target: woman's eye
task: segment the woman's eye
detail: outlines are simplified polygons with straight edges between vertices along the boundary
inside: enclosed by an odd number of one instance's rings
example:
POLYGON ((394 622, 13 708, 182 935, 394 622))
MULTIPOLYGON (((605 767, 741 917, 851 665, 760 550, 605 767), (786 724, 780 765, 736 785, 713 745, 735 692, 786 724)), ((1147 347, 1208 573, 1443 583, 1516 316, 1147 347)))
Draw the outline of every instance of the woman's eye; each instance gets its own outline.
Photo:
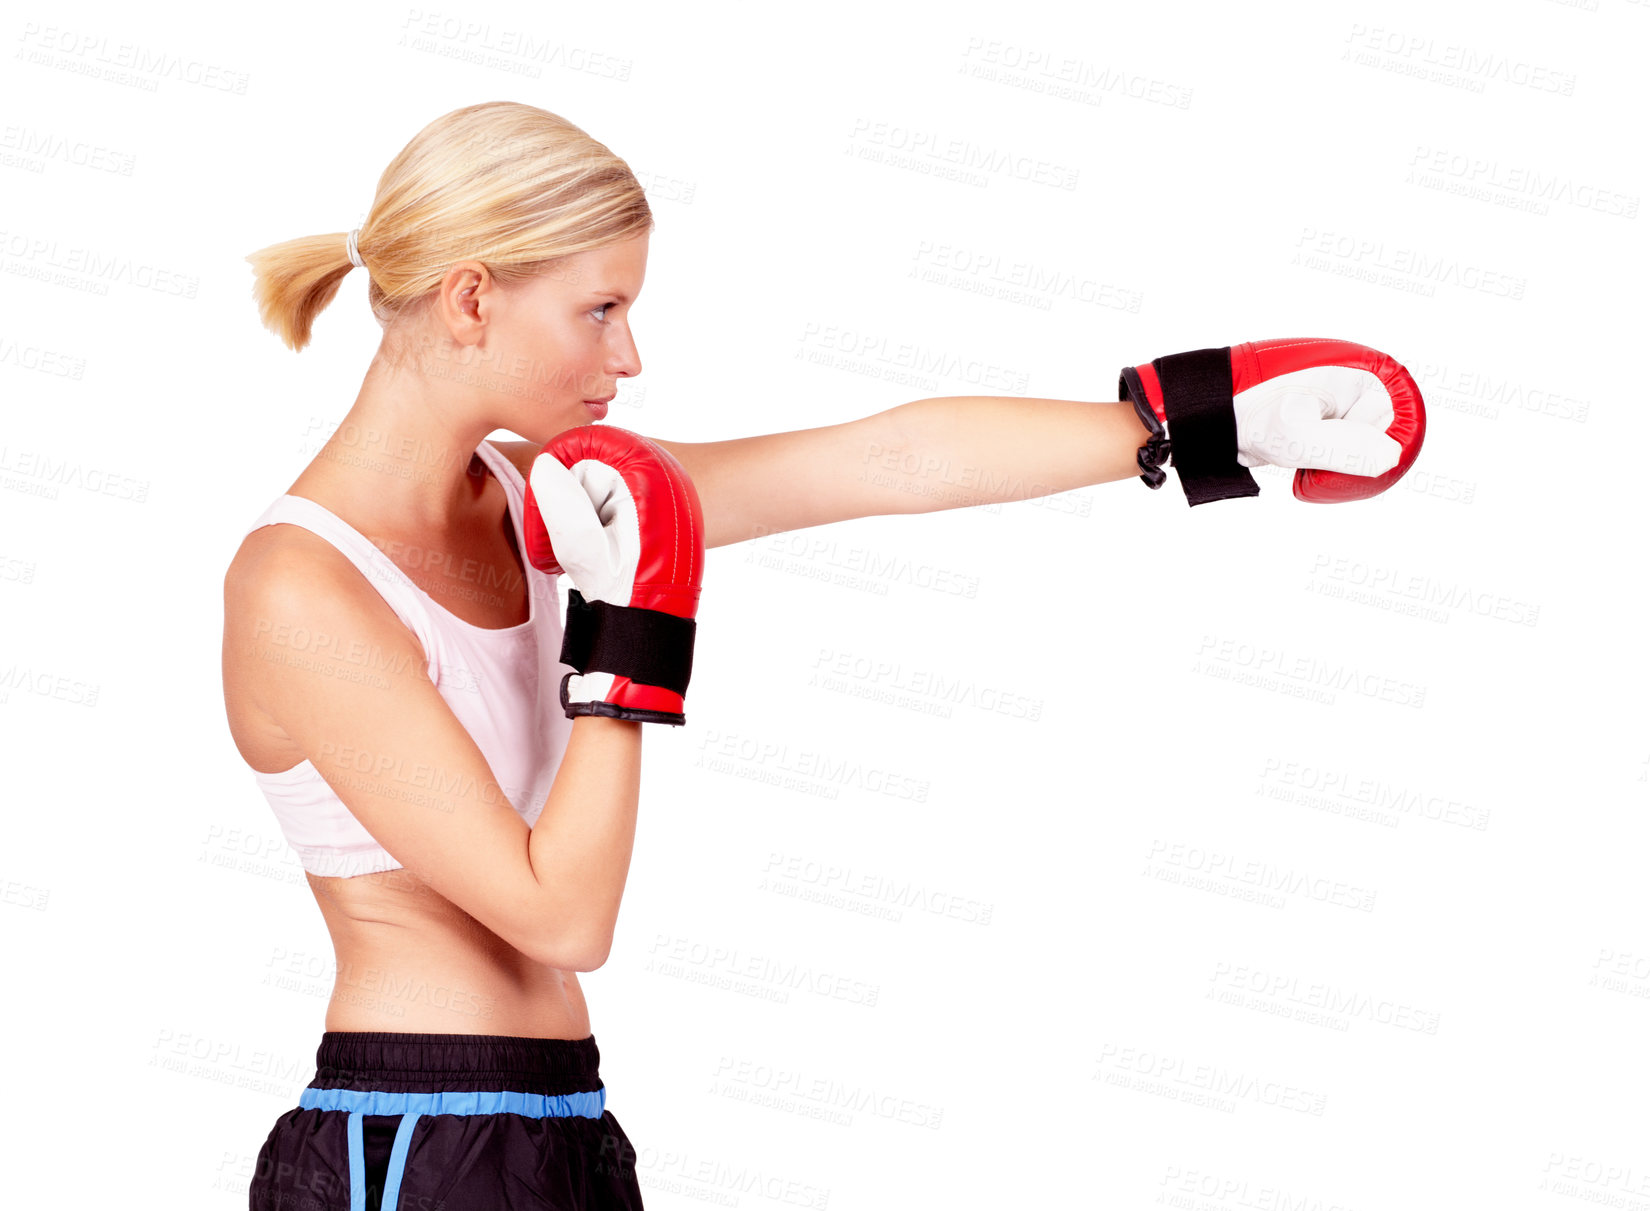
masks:
POLYGON ((596 315, 605 320, 605 315, 600 314, 616 304, 608 303, 592 311, 591 314, 596 315))

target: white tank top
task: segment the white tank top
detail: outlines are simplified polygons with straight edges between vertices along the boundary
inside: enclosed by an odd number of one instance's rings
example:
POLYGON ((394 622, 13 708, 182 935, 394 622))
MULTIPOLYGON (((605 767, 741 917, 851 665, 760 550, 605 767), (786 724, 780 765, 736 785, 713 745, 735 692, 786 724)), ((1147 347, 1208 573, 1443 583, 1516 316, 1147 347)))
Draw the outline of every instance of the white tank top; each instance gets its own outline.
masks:
MULTIPOLYGON (((565 750, 572 726, 559 702, 559 684, 568 667, 560 663, 562 628, 555 576, 525 564, 530 616, 525 624, 499 629, 481 627, 457 617, 423 591, 380 549, 318 502, 286 494, 273 502, 246 532, 274 523, 294 523, 323 537, 348 557, 419 639, 427 656, 429 677, 482 752, 499 787, 530 827, 537 819, 565 750)), ((307 759, 278 773, 252 772, 303 868, 316 875, 349 877, 401 868, 401 864, 376 842, 307 759)), ((484 441, 476 452, 504 488, 520 551, 524 551, 524 480, 509 458, 484 441)), ((418 770, 397 774, 416 792, 418 770)))

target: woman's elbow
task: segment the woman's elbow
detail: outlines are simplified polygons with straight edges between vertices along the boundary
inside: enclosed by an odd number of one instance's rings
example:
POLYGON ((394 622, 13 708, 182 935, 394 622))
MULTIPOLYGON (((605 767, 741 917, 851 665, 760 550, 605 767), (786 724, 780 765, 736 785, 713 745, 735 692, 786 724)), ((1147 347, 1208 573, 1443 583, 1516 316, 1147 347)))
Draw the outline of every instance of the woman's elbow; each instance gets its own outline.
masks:
POLYGON ((542 964, 561 970, 588 972, 596 970, 605 964, 611 951, 612 933, 608 932, 574 937, 560 936, 531 952, 531 956, 542 964))
POLYGON ((605 964, 609 956, 611 948, 611 938, 596 945, 590 945, 574 953, 567 969, 579 972, 593 972, 605 964))

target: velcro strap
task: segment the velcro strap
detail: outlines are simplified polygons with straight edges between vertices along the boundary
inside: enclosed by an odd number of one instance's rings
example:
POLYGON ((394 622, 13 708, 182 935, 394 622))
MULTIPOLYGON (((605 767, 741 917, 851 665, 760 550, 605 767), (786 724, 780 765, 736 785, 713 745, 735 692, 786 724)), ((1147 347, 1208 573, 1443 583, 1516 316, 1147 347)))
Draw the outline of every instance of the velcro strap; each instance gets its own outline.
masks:
POLYGON ((1152 361, 1160 382, 1169 438, 1170 456, 1190 505, 1233 497, 1258 495, 1260 490, 1249 471, 1237 461, 1236 419, 1233 404, 1230 346, 1167 355, 1152 361))
POLYGON ((684 694, 689 683, 697 621, 642 607, 619 606, 603 601, 587 602, 579 591, 570 587, 560 661, 582 673, 611 673, 641 684, 684 694))

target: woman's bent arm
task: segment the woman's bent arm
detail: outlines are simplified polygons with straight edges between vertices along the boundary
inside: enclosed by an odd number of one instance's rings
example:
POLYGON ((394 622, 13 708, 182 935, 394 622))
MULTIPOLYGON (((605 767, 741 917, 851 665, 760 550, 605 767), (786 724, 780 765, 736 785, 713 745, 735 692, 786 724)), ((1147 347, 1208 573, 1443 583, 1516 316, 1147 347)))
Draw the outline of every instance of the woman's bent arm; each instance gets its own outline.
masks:
POLYGON ((402 866, 510 945, 536 961, 562 969, 589 970, 605 959, 630 858, 639 782, 639 725, 604 719, 578 720, 537 828, 532 830, 506 797, 480 749, 428 677, 423 646, 361 573, 325 540, 298 529, 277 542, 261 535, 250 537, 225 578, 224 660, 226 675, 289 737, 376 841, 402 866))
POLYGON ((581 971, 594 970, 607 960, 633 851, 639 795, 642 723, 597 716, 580 716, 573 721, 572 732, 546 804, 530 833, 530 864, 543 894, 549 898, 548 922, 577 923, 581 932, 562 938, 563 961, 553 965, 581 971))

